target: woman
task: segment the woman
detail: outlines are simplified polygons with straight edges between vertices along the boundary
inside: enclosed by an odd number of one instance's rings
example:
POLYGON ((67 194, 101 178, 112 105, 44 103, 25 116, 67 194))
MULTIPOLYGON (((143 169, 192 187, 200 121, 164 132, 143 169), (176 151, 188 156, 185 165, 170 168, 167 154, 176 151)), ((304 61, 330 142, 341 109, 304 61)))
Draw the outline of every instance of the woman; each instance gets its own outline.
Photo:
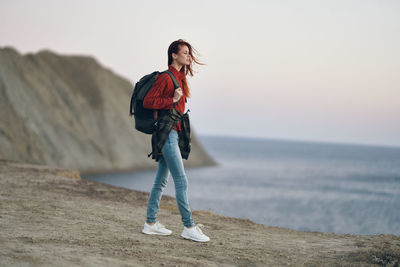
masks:
MULTIPOLYGON (((202 224, 195 225, 189 204, 187 193, 187 179, 178 143, 179 137, 178 133, 181 133, 181 121, 172 128, 162 149, 162 155, 158 162, 158 168, 154 184, 149 197, 147 211, 146 220, 142 232, 148 234, 169 235, 173 232, 167 228, 156 220, 158 210, 162 194, 167 184, 170 171, 174 180, 177 203, 184 226, 181 236, 186 239, 201 242, 206 242, 211 239, 204 234, 200 228, 202 224)), ((160 74, 156 79, 153 86, 146 96, 143 101, 143 107, 150 109, 162 109, 169 110, 175 107, 183 115, 185 108, 185 99, 191 95, 187 83, 186 76, 189 72, 193 77, 192 61, 202 65, 193 54, 194 50, 189 43, 181 39, 171 43, 168 49, 168 68, 172 73, 181 87, 175 89, 171 77, 166 73, 160 74)))

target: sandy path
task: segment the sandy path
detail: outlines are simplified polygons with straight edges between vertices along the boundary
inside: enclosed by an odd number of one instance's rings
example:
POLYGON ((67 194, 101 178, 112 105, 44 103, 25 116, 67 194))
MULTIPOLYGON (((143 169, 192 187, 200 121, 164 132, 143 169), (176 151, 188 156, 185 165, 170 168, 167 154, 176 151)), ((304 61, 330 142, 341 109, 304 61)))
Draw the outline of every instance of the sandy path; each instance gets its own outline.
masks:
POLYGON ((381 265, 398 266, 400 255, 400 237, 389 235, 368 236, 348 235, 314 232, 304 232, 275 227, 267 227, 248 220, 218 215, 207 211, 193 210, 194 222, 205 224, 203 230, 212 240, 207 243, 199 243, 181 238, 180 234, 183 227, 175 198, 163 196, 158 217, 159 221, 173 231, 172 236, 150 236, 141 233, 146 214, 148 193, 103 184, 80 178, 79 172, 37 165, 23 164, 0 160, 0 266, 151 266, 280 266, 284 265, 301 266, 377 266, 381 265))

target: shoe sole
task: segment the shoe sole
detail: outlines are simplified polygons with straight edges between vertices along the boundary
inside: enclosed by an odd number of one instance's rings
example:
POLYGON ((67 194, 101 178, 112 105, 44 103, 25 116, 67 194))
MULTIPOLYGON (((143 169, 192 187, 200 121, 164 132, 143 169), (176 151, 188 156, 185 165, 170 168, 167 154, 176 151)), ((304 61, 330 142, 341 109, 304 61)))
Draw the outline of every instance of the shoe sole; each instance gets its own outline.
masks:
POLYGON ((144 230, 142 230, 142 233, 153 235, 160 235, 167 236, 165 235, 170 235, 173 233, 162 233, 152 232, 148 232, 144 230))
POLYGON ((194 240, 192 241, 201 242, 207 242, 210 240, 199 240, 194 238, 188 237, 190 236, 186 236, 182 234, 181 233, 181 237, 183 237, 185 239, 194 240))

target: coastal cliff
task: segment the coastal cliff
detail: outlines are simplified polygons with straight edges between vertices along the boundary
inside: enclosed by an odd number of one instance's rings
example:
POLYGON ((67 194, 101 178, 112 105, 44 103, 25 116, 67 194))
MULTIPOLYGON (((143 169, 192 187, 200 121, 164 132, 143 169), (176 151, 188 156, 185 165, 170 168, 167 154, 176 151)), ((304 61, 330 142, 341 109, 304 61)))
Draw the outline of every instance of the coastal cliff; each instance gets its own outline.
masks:
POLYGON ((203 231, 212 239, 206 243, 197 243, 180 237, 183 227, 175 198, 163 195, 157 219, 174 232, 169 236, 160 236, 146 235, 141 232, 145 219, 149 193, 109 185, 87 180, 76 170, 57 168, 41 165, 25 164, 7 160, 0 160, 0 266, 180 266, 399 266, 400 252, 400 237, 392 235, 372 235, 366 236, 347 234, 343 235, 319 232, 305 232, 257 224, 250 220, 219 215, 210 211, 192 210, 194 222, 204 224, 203 231))
MULTIPOLYGON (((109 69, 99 64, 94 57, 73 55, 60 55, 48 50, 42 50, 37 53, 22 55, 12 47, 0 48, 0 158, 59 167, 78 169, 83 173, 124 171, 156 168, 157 163, 146 155, 151 152, 151 137, 134 129, 134 119, 128 115, 130 101, 133 85, 126 79, 114 73, 109 69)), ((183 160, 186 167, 213 165, 217 164, 202 148, 191 124, 192 150, 188 160, 183 160)))

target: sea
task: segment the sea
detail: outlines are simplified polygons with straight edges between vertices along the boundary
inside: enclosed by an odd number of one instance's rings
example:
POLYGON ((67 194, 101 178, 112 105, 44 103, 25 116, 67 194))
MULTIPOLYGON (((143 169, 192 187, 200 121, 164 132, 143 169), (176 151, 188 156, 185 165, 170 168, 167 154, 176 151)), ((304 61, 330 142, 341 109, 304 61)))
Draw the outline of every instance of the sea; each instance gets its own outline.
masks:
MULTIPOLYGON (((400 235, 400 147, 314 142, 220 136, 196 135, 205 150, 219 164, 215 167, 184 168, 188 179, 188 196, 191 209, 200 209, 223 215, 250 219, 255 222, 271 226, 276 226, 305 231, 330 232, 340 234, 353 234, 368 235, 387 234, 400 235)), ((85 175, 87 179, 141 191, 150 192, 156 175, 156 170, 140 171, 140 172, 85 175)), ((174 181, 170 173, 168 184, 163 194, 175 197, 174 181)))

